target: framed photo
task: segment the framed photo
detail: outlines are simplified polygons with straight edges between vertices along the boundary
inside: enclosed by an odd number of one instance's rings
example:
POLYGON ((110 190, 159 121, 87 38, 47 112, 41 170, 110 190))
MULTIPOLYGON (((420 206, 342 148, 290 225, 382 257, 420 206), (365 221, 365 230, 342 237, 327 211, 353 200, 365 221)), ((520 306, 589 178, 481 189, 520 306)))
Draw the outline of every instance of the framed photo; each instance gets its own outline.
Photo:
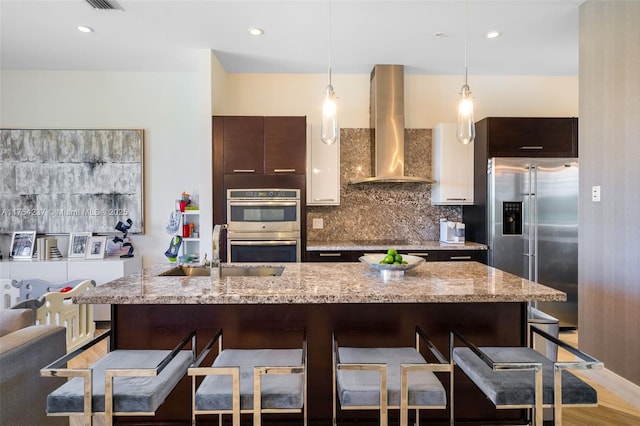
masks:
POLYGON ((74 257, 83 258, 86 256, 89 238, 93 235, 89 232, 78 232, 76 233, 71 233, 69 241, 68 256, 70 258, 76 258, 74 257))
POLYGON ((35 244, 36 235, 36 231, 20 231, 13 233, 11 245, 10 257, 14 259, 31 259, 32 257, 35 244))
POLYGON ((88 240, 87 244, 86 259, 102 259, 105 254, 107 236, 91 236, 88 240))

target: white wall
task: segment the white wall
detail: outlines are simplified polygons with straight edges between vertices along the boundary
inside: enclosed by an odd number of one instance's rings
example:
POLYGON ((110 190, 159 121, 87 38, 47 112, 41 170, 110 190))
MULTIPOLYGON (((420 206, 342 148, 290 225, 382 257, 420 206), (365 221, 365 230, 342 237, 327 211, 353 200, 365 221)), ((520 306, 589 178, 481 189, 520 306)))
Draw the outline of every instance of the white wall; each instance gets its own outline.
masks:
MULTIPOLYGON (((578 116, 578 77, 500 76, 470 76, 469 81, 475 100, 477 120, 489 116, 578 116)), ((306 115, 313 129, 320 129, 322 95, 326 84, 326 74, 229 74, 226 79, 227 93, 232 93, 220 114, 237 115, 306 115)), ((405 75, 405 128, 433 128, 438 122, 456 122, 457 94, 462 84, 462 78, 458 76, 427 76, 405 75)), ((332 75, 332 81, 338 100, 338 113, 340 128, 369 128, 369 75, 332 75)), ((313 130, 312 135, 314 144, 319 138, 319 131, 313 130)))
MULTIPOLYGON (((132 236, 137 255, 142 253, 145 265, 166 260, 163 253, 169 246, 170 237, 165 232, 165 223, 176 199, 183 190, 189 192, 199 188, 200 177, 198 107, 198 73, 87 72, 59 71, 40 72, 2 71, 1 76, 0 126, 4 128, 141 128, 145 130, 145 174, 144 178, 145 216, 145 234, 132 236)), ((9 242, 5 236, 0 247, 7 259, 9 242)))
MULTIPOLYGON (((202 249, 206 253, 211 245, 211 155, 211 115, 306 115, 313 128, 313 142, 318 143, 321 101, 326 82, 326 74, 227 74, 211 50, 199 50, 199 70, 195 73, 94 72, 60 71, 39 72, 21 71, 2 71, 1 76, 0 126, 7 128, 144 128, 146 138, 145 163, 145 234, 133 237, 137 252, 143 255, 145 266, 166 260, 163 254, 171 240, 163 229, 175 199, 182 191, 197 192, 200 197, 202 249)), ((577 77, 470 76, 469 81, 476 100, 476 119, 488 116, 578 116, 577 77)), ((407 75, 405 79, 406 128, 431 128, 438 122, 455 121, 456 94, 462 84, 461 76, 421 76, 407 75)), ((347 128, 369 127, 369 74, 363 75, 333 75, 333 83, 338 97, 340 126, 347 128)), ((7 256, 9 242, 0 236, 0 247, 7 256)))

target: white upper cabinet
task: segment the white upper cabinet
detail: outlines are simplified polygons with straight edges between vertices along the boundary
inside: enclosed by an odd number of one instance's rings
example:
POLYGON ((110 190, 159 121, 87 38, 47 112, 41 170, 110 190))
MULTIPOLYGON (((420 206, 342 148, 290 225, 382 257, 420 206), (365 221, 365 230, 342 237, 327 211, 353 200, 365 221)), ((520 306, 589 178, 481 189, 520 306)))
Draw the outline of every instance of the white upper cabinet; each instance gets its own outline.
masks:
POLYGON ((456 123, 442 123, 436 125, 433 131, 432 156, 432 168, 433 178, 438 182, 431 186, 431 205, 472 205, 474 194, 474 144, 463 145, 456 140, 456 123))
POLYGON ((308 206, 321 205, 340 205, 340 138, 333 145, 327 145, 321 142, 319 136, 312 143, 311 124, 307 125, 307 174, 306 178, 307 182, 307 198, 306 203, 308 206))

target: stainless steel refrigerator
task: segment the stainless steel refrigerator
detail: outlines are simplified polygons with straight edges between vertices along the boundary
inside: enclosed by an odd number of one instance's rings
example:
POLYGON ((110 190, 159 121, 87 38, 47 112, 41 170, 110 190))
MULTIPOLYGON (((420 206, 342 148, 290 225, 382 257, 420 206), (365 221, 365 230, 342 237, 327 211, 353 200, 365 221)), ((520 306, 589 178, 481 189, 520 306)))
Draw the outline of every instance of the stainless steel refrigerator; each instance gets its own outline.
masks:
POLYGON ((567 302, 538 302, 537 308, 559 319, 560 327, 573 328, 578 325, 578 160, 574 158, 493 158, 488 160, 487 211, 488 218, 487 237, 489 248, 489 265, 557 289, 567 293, 567 302))

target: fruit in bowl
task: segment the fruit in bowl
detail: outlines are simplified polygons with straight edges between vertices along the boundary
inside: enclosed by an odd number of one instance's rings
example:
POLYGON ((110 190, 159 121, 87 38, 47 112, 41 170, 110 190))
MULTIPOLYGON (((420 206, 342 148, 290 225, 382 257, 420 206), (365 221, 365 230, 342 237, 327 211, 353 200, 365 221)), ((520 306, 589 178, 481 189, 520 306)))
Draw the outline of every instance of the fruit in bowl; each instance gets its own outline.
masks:
POLYGON ((390 248, 387 251, 386 255, 379 261, 379 264, 388 264, 386 265, 395 264, 408 264, 408 262, 407 261, 403 259, 402 255, 398 253, 396 249, 390 248))
POLYGON ((374 269, 382 271, 399 271, 403 272, 414 268, 424 261, 424 258, 418 256, 408 255, 401 255, 392 248, 385 253, 374 254, 361 256, 359 259, 361 262, 365 263, 374 269))

